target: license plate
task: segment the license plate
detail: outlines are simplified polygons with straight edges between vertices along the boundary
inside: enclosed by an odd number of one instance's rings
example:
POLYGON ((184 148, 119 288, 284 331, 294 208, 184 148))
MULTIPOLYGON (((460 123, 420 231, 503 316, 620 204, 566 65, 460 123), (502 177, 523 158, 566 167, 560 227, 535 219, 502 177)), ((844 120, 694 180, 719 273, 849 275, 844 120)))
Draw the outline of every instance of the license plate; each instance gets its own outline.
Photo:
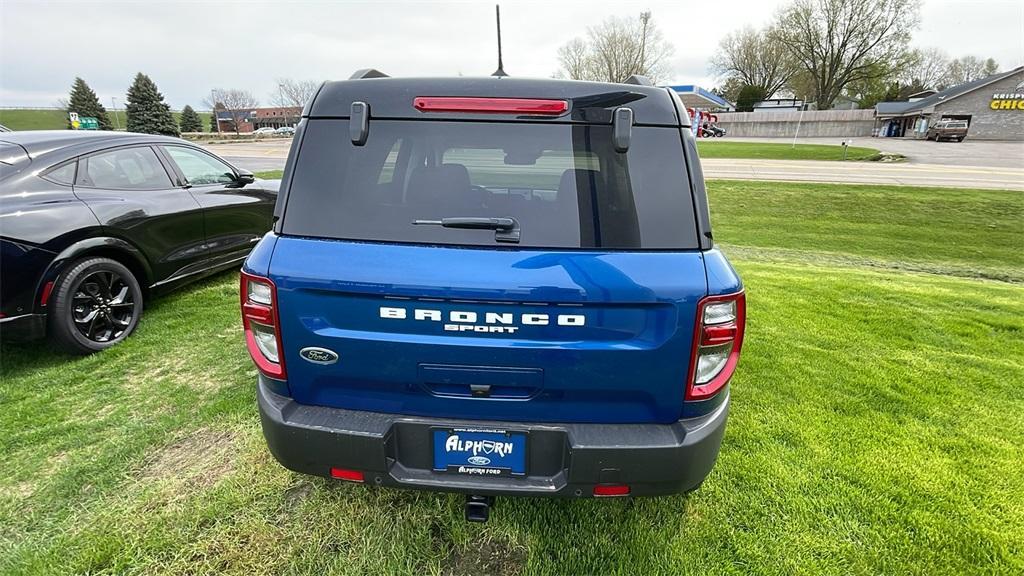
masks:
POLYGON ((495 430, 488 429, 436 428, 432 430, 434 452, 433 463, 433 471, 486 477, 491 476, 522 476, 526 474, 527 432, 495 430))

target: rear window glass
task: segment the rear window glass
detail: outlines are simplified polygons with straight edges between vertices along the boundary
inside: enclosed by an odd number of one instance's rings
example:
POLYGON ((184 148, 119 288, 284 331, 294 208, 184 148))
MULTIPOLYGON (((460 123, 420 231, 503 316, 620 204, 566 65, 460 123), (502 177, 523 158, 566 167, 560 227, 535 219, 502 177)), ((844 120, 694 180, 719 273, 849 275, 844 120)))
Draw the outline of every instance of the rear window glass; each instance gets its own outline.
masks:
POLYGON ((371 120, 369 137, 364 147, 350 144, 347 120, 314 119, 306 127, 287 200, 282 231, 286 234, 343 239, 409 243, 472 245, 498 245, 495 230, 471 230, 430 225, 414 225, 412 221, 464 217, 513 218, 520 226, 520 247, 637 249, 694 249, 698 245, 679 129, 666 127, 634 127, 631 147, 626 155, 613 150, 610 125, 371 120))

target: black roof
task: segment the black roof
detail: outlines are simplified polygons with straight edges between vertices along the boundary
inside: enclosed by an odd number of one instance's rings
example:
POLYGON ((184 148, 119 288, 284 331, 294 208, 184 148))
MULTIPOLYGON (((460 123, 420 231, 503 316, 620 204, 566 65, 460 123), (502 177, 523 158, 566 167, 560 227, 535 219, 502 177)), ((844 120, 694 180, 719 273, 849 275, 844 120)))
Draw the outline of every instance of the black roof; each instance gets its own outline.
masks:
POLYGON ((610 123, 613 110, 619 106, 633 109, 635 125, 689 126, 689 118, 684 113, 681 120, 670 89, 652 86, 545 79, 532 79, 500 77, 464 78, 400 78, 380 77, 330 82, 324 84, 304 113, 306 117, 348 118, 353 102, 360 101, 368 104, 371 118, 411 119, 433 118, 446 119, 526 120, 544 122, 610 123), (569 101, 570 110, 567 114, 555 117, 517 116, 511 115, 421 112, 412 107, 414 98, 423 96, 563 99, 569 101))
POLYGON ((106 144, 123 140, 125 144, 141 141, 152 142, 184 142, 179 139, 171 137, 127 132, 72 130, 42 130, 38 131, 13 131, 0 134, 0 142, 4 142, 17 145, 24 149, 32 159, 52 151, 65 147, 92 144, 106 144))
POLYGON ((921 112, 928 108, 963 95, 984 86, 1001 80, 1005 78, 1024 71, 1024 66, 947 88, 922 99, 911 102, 881 102, 875 105, 876 115, 904 115, 921 112))

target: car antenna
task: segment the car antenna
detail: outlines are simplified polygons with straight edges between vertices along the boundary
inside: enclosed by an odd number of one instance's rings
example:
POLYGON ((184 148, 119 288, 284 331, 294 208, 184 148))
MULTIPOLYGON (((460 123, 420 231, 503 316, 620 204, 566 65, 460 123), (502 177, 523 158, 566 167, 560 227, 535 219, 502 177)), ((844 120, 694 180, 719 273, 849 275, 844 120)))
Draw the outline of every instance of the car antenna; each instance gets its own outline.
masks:
POLYGON ((508 76, 503 67, 502 56, 501 35, 500 12, 500 5, 496 5, 497 34, 498 50, 498 69, 491 75, 497 77, 504 77, 508 76))

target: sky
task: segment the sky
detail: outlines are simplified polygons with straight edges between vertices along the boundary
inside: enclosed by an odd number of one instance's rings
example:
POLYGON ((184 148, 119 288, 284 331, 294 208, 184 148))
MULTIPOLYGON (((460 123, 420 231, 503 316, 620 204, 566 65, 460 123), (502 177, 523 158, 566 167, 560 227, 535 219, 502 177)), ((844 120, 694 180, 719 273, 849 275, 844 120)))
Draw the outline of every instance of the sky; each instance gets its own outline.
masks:
MULTIPOLYGON (((198 109, 211 88, 248 88, 264 105, 269 105, 279 78, 323 80, 347 78, 354 70, 371 66, 393 76, 489 75, 497 67, 493 2, 339 2, 318 1, 238 2, 186 1, 49 2, 42 0, 0 0, 0 106, 56 106, 58 99, 66 98, 75 75, 85 79, 109 108, 112 96, 121 109, 128 86, 139 70, 150 75, 174 110, 188 104, 198 109)), ((634 16, 647 9, 674 49, 665 84, 716 85, 707 63, 724 35, 747 24, 756 27, 766 24, 787 0, 753 0, 649 2, 535 2, 502 0, 502 29, 505 70, 513 76, 548 77, 557 72, 557 48, 611 15, 634 16)), ((972 55, 995 58, 1004 70, 1024 64, 1024 0, 922 0, 921 25, 914 35, 915 47, 940 47, 952 56, 972 55)))

